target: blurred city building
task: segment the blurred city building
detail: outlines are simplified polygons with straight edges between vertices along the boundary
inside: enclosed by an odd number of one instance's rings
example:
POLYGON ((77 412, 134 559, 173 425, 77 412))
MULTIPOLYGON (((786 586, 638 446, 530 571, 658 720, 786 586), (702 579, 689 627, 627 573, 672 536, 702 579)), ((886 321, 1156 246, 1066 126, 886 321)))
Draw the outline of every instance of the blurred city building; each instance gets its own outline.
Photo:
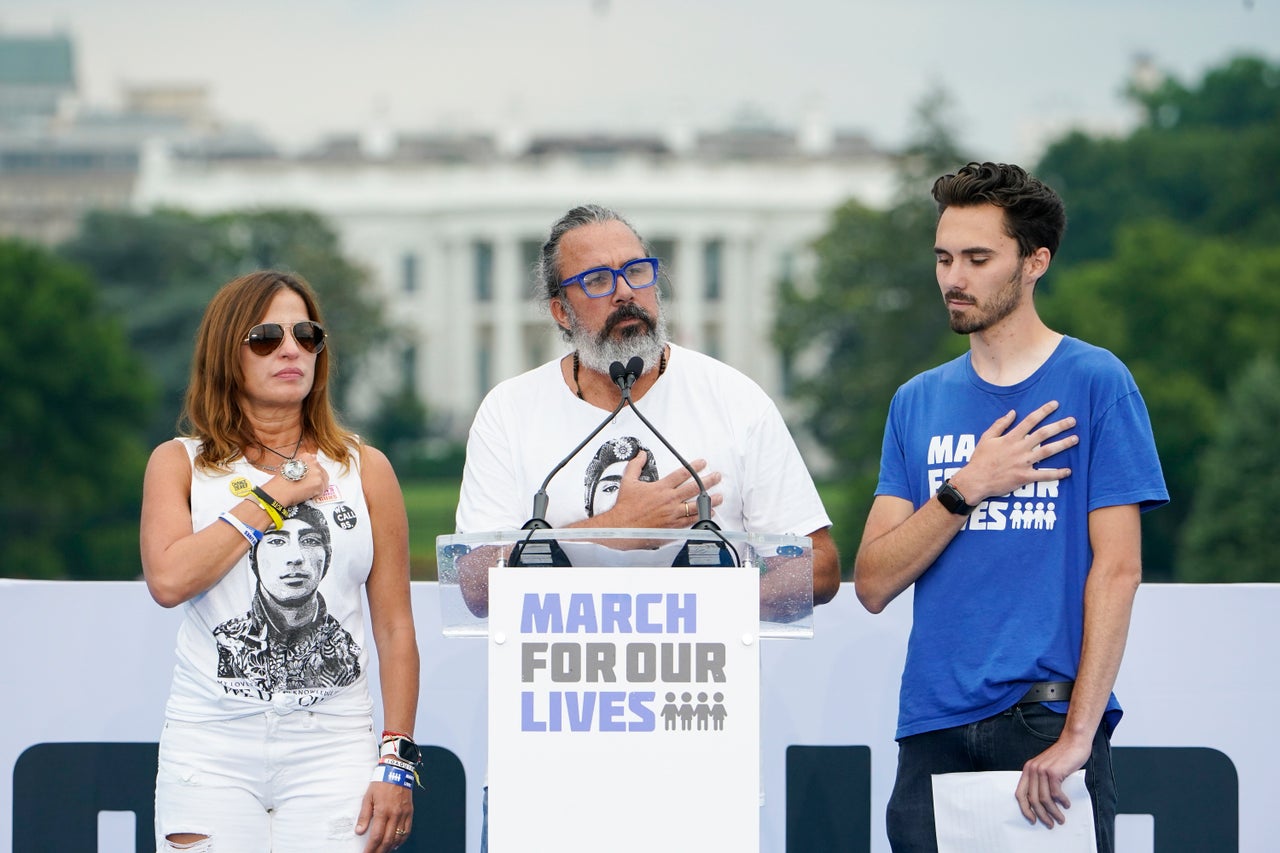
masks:
POLYGON ((19 35, 0 33, 0 234, 52 245, 73 235, 83 214, 91 209, 118 209, 130 207, 144 144, 152 140, 165 140, 176 146, 222 156, 262 156, 274 150, 266 140, 247 128, 222 126, 209 112, 206 88, 194 85, 132 86, 123 91, 121 108, 87 107, 79 97, 73 41, 67 34, 19 35))
POLYGON ((888 202, 896 181, 894 157, 873 147, 862 134, 836 130, 815 113, 794 129, 776 126, 757 113, 744 113, 728 128, 671 127, 629 135, 578 132, 536 133, 512 124, 493 132, 397 133, 373 120, 349 135, 329 138, 310 149, 285 153, 252 128, 228 124, 213 115, 205 85, 180 83, 125 86, 118 107, 86 106, 79 95, 73 38, 65 34, 17 35, 0 32, 0 233, 52 245, 72 237, 84 212, 94 209, 177 207, 204 214, 243 209, 296 208, 319 212, 337 230, 345 253, 368 269, 398 331, 366 375, 353 384, 352 415, 370 415, 385 392, 413 387, 439 423, 455 436, 464 435, 480 399, 495 383, 539 364, 565 350, 541 298, 534 295, 530 271, 549 225, 570 207, 589 201, 612 206, 631 219, 662 260, 670 326, 676 342, 710 353, 749 374, 783 405, 791 370, 771 344, 778 288, 785 279, 803 285, 813 266, 812 241, 824 232, 833 209, 851 197, 874 206, 888 202))
POLYGON ((682 129, 634 135, 579 133, 542 135, 508 127, 497 133, 397 135, 379 127, 334 139, 302 154, 228 158, 174 145, 149 146, 135 192, 139 210, 171 205, 204 214, 237 209, 295 207, 319 212, 337 229, 345 251, 368 269, 401 333, 369 376, 357 382, 352 414, 368 413, 381 394, 408 384, 455 435, 463 435, 482 396, 496 384, 565 351, 530 273, 549 225, 573 205, 597 202, 621 211, 653 245, 672 286, 663 285, 674 340, 722 359, 753 378, 782 402, 790 371, 771 343, 778 288, 784 279, 803 282, 813 266, 812 241, 825 231, 834 208, 851 197, 871 205, 886 204, 894 188, 895 162, 860 135, 838 132, 813 121, 795 132, 756 121, 709 133, 682 129))

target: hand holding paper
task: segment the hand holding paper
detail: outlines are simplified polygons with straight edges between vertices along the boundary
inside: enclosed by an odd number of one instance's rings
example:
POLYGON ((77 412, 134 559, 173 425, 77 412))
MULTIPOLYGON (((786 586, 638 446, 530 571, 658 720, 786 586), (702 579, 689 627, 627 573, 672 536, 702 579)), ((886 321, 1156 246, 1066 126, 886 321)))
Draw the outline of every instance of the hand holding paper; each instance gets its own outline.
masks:
POLYGON ((1096 846, 1092 803, 1084 784, 1084 770, 1069 775, 1063 782, 1063 791, 1072 805, 1063 824, 1050 829, 1037 823, 1032 825, 1022 815, 1014 796, 1021 774, 1017 771, 936 774, 932 778, 938 853, 1096 853, 1096 846))

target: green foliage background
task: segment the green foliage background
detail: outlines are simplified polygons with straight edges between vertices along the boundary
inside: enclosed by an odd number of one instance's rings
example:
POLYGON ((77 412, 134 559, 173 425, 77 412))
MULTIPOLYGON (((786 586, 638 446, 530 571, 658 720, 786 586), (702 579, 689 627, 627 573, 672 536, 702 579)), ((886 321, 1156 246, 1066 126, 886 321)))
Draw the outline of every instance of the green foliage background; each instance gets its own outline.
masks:
POLYGON ((154 400, 154 387, 117 323, 101 306, 98 290, 84 273, 42 249, 12 241, 0 241, 0 457, 4 462, 6 487, 0 491, 0 563, 5 575, 36 578, 108 578, 138 562, 137 515, 147 447, 141 435, 146 413, 154 400))

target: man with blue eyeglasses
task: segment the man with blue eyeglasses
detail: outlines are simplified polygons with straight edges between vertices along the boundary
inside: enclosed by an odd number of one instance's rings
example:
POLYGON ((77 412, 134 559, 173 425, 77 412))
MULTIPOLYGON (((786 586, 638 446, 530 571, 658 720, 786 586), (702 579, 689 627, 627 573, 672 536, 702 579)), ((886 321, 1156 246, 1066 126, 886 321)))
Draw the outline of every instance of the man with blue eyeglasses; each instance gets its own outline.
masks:
MULTIPOLYGON (((530 501, 548 472, 621 400, 621 392, 610 376, 610 365, 640 357, 644 367, 630 391, 643 413, 691 463, 711 495, 712 520, 725 530, 811 536, 813 544, 814 603, 828 602, 839 588, 839 558, 829 532, 830 520, 809 474, 775 404, 754 381, 719 361, 669 342, 659 286, 660 262, 629 223, 615 212, 593 204, 572 209, 554 224, 535 269, 538 288, 572 352, 495 387, 483 401, 471 428, 456 523, 460 533, 520 528, 529 517, 530 501)), ((698 520, 696 482, 660 441, 645 441, 647 448, 631 457, 622 473, 613 504, 606 511, 586 512, 581 498, 591 479, 590 463, 601 446, 651 434, 630 408, 626 408, 549 483, 546 519, 552 527, 689 528, 698 520)))
MULTIPOLYGON (((621 401, 621 391, 610 376, 610 365, 639 357, 644 365, 630 392, 644 414, 695 468, 711 496, 712 520, 723 530, 810 536, 813 544, 814 603, 828 602, 840 588, 839 557, 829 532, 830 520, 801 457, 774 403, 756 383, 726 364, 669 342, 659 287, 661 263, 628 222, 611 209, 586 204, 569 211, 553 225, 535 268, 537 285, 572 352, 496 386, 483 400, 470 431, 456 523, 458 533, 519 529, 528 519, 531 499, 548 473, 621 401)), ((552 527, 688 528, 698 521, 697 483, 660 441, 648 441, 651 431, 628 406, 550 481, 545 519, 552 527), (641 442, 622 471, 612 505, 603 510, 583 498, 598 477, 601 447, 641 442)), ((476 614, 484 613, 488 602, 467 599, 476 614)))

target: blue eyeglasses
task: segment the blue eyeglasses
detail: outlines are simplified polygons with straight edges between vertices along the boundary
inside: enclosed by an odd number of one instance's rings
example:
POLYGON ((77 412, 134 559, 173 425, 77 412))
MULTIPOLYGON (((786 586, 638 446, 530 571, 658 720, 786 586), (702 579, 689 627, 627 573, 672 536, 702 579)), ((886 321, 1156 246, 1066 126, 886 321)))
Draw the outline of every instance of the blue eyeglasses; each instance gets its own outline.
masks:
POLYGON ((590 269, 562 281, 560 286, 564 287, 577 283, 588 297, 595 298, 607 297, 615 292, 619 274, 623 277, 632 289, 641 289, 650 287, 656 283, 658 277, 659 259, 650 257, 633 260, 628 262, 618 269, 605 266, 590 269))

